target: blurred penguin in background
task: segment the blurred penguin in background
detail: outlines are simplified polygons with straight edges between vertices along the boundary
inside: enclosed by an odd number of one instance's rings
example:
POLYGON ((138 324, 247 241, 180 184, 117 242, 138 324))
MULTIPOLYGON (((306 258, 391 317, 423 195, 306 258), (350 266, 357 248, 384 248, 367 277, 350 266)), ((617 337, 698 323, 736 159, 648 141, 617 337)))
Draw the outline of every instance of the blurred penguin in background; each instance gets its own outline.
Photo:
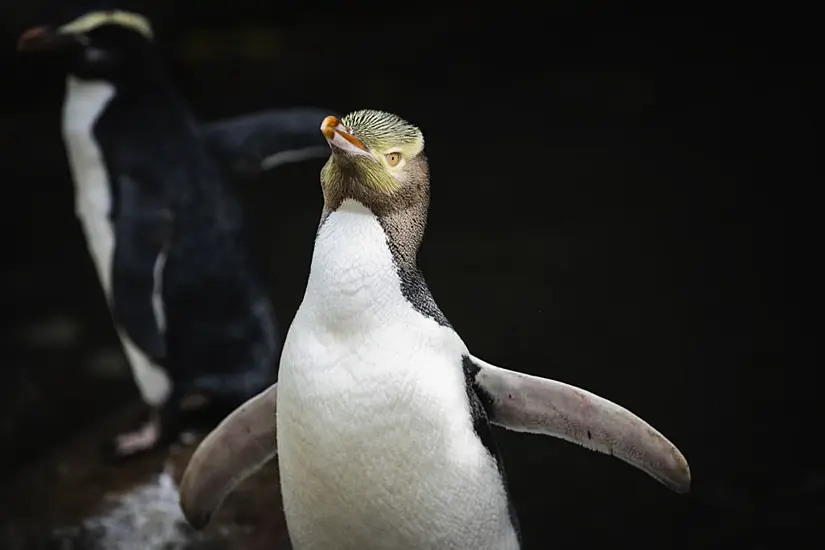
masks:
POLYGON ((171 81, 153 44, 155 36, 151 21, 141 13, 108 6, 80 9, 52 25, 30 28, 19 37, 19 50, 44 52, 59 59, 67 74, 62 130, 75 190, 75 208, 137 387, 147 408, 135 426, 104 443, 106 457, 115 460, 137 455, 175 442, 184 430, 209 428, 236 407, 275 381, 280 342, 270 300, 246 247, 241 206, 226 181, 224 167, 263 170, 285 163, 330 154, 317 130, 326 110, 304 109, 264 112, 199 127, 171 81))

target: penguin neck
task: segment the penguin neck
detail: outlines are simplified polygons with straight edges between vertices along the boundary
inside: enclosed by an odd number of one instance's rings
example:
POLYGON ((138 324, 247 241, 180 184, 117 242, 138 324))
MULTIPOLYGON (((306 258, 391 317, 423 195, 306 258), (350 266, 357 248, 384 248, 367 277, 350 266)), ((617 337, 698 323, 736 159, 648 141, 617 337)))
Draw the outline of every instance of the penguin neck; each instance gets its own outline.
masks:
POLYGON ((154 142, 161 136, 165 138, 182 138, 187 140, 196 141, 197 132, 194 120, 185 102, 171 82, 159 75, 144 80, 134 81, 118 88, 118 92, 111 105, 110 112, 110 126, 118 135, 120 139, 132 140, 137 143, 154 142))
POLYGON ((421 184, 404 187, 394 195, 389 195, 362 184, 338 170, 332 170, 328 168, 335 159, 331 157, 322 173, 322 188, 324 195, 324 205, 320 222, 319 233, 330 215, 346 205, 345 210, 352 209, 354 205, 358 205, 372 215, 384 230, 387 244, 398 267, 405 270, 418 271, 417 257, 422 241, 427 222, 430 195, 428 181, 423 179, 421 184))
POLYGON ((71 76, 67 77, 66 96, 63 108, 63 120, 62 129, 64 141, 67 151, 70 170, 72 174, 76 193, 76 207, 81 217, 94 216, 105 218, 109 213, 111 205, 111 190, 102 153, 93 131, 97 121, 115 96, 115 87, 106 81, 85 81, 71 76))
POLYGON ((397 250, 410 249, 405 243, 394 241, 399 235, 386 231, 387 217, 377 216, 372 210, 356 199, 346 198, 334 210, 326 212, 316 237, 307 289, 302 307, 309 309, 316 315, 316 322, 348 331, 363 330, 365 326, 383 322, 400 308, 410 308, 402 292, 400 272, 405 269, 400 262, 415 264, 415 254, 402 258, 397 250))
POLYGON ((64 107, 63 130, 65 139, 79 138, 84 141, 90 133, 97 140, 103 141, 99 145, 104 151, 115 142, 107 143, 104 135, 107 131, 117 134, 117 143, 124 146, 156 143, 159 135, 168 138, 177 136, 189 138, 196 136, 196 128, 188 109, 175 88, 162 72, 147 70, 144 75, 122 82, 115 83, 100 79, 94 80, 80 78, 72 74, 67 75, 66 92, 64 107), (106 129, 100 128, 105 123, 106 129))
POLYGON ((115 85, 102 80, 83 80, 69 74, 66 80, 66 88, 63 109, 63 129, 64 137, 87 137, 91 132, 94 125, 116 94, 115 85))

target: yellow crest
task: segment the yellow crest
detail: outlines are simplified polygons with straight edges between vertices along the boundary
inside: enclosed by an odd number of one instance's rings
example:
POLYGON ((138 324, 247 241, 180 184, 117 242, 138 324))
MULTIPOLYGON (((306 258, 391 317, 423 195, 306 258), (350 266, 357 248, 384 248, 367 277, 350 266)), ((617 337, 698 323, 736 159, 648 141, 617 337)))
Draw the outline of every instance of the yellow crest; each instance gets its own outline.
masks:
POLYGON ((92 12, 84 15, 58 28, 61 33, 74 34, 84 33, 106 24, 114 24, 134 30, 140 33, 150 40, 153 38, 153 32, 150 24, 147 18, 138 14, 124 11, 114 10, 116 11, 106 11, 92 12))

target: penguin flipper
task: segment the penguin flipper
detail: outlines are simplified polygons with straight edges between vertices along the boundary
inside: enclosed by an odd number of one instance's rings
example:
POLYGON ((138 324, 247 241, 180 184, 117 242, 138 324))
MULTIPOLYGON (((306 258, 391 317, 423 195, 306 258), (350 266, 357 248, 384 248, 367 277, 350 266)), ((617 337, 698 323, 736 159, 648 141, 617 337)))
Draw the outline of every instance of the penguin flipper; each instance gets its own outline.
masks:
POLYGON ((124 213, 115 220, 116 243, 112 265, 112 306, 113 316, 136 346, 154 360, 160 360, 165 356, 164 321, 158 294, 163 268, 164 252, 171 237, 172 213, 164 208, 137 213, 124 213))
POLYGON ((334 112, 317 108, 294 108, 279 110, 269 110, 203 124, 200 131, 208 147, 221 165, 232 173, 257 174, 284 164, 329 156, 330 150, 319 129, 323 119, 334 112))
POLYGON ((617 404, 574 386, 497 367, 474 357, 470 358, 477 368, 475 379, 478 390, 484 393, 489 403, 489 419, 491 423, 515 431, 548 435, 581 445, 589 449, 612 455, 641 470, 677 493, 689 493, 691 480, 688 463, 679 450, 661 434, 639 417, 617 404))
POLYGON ((239 407, 228 416, 202 441, 192 456, 184 472, 180 487, 180 505, 186 519, 192 527, 199 530, 206 527, 228 494, 277 454, 276 425, 277 385, 274 384, 239 407))

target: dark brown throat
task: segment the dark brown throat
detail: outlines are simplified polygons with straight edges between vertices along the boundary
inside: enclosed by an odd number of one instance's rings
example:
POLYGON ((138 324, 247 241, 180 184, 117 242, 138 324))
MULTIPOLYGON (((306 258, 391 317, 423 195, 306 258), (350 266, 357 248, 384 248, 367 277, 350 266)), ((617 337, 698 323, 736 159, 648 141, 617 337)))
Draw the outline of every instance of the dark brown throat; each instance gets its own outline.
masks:
POLYGON ((392 193, 383 192, 360 182, 358 167, 344 158, 330 158, 329 163, 336 164, 325 166, 322 175, 322 186, 325 202, 319 229, 330 213, 338 209, 345 199, 353 199, 368 208, 378 219, 387 234, 388 243, 398 263, 406 268, 413 268, 416 264, 417 253, 423 239, 429 205, 429 175, 426 157, 422 154, 409 162, 407 172, 408 178, 404 184, 392 193))
POLYGON ((420 162, 405 183, 392 194, 383 193, 359 183, 355 169, 337 166, 331 171, 327 165, 321 178, 325 202, 319 230, 331 213, 337 210, 345 200, 350 199, 357 201, 373 213, 383 229, 398 273, 402 294, 418 312, 444 326, 450 327, 450 323, 435 302, 417 263, 417 254, 423 240, 429 205, 429 174, 425 156, 421 155, 414 160, 420 162))

